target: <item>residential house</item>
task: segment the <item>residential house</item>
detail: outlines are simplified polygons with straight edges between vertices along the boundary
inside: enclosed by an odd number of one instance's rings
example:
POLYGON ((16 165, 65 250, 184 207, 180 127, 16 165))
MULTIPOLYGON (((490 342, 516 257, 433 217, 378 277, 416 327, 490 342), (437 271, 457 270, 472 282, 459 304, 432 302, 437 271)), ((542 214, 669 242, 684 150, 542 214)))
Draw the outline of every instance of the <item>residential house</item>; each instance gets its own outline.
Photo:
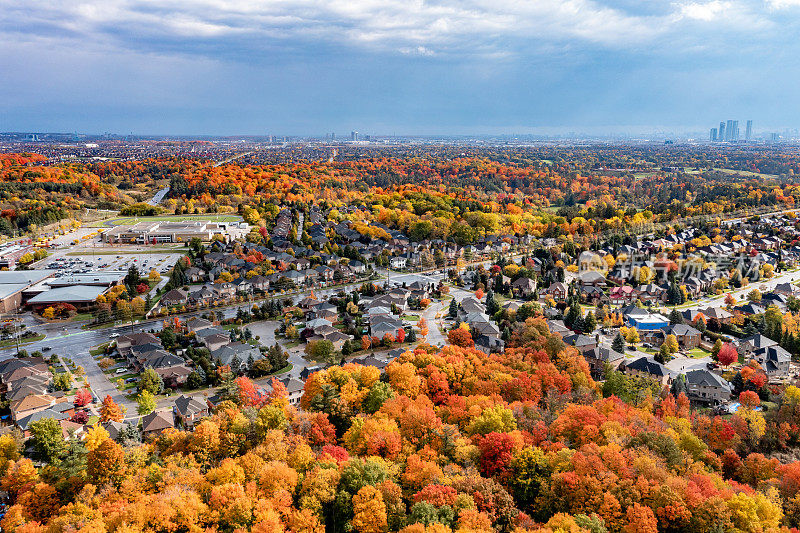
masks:
POLYGON ((370 332, 371 336, 382 340, 387 333, 393 338, 396 337, 398 330, 402 328, 402 321, 397 319, 380 317, 374 323, 370 323, 370 332))
POLYGON ((606 365, 610 365, 611 369, 616 370, 625 359, 625 355, 605 346, 599 346, 581 353, 589 365, 592 376, 596 379, 601 379, 605 377, 605 373, 606 365))
POLYGON ((11 421, 15 422, 37 412, 53 407, 56 403, 56 398, 49 394, 32 394, 24 397, 10 404, 11 421))
POLYGON ((597 305, 606 298, 604 290, 600 287, 592 285, 587 285, 580 288, 580 295, 582 300, 593 305, 597 305))
POLYGON ((647 377, 653 379, 658 382, 663 386, 669 385, 673 378, 672 372, 663 365, 653 360, 646 357, 642 357, 630 362, 624 361, 620 367, 624 374, 647 377))
POLYGON ((116 347, 119 353, 124 355, 124 351, 128 350, 130 347, 148 343, 158 344, 160 346, 160 339, 151 333, 145 332, 138 333, 126 334, 117 338, 116 343, 116 347))
POLYGON ((731 393, 731 387, 729 383, 720 376, 705 369, 691 371, 685 374, 686 379, 687 395, 690 400, 705 404, 717 404, 722 403, 730 399, 731 393))
POLYGON ((296 379, 287 377, 281 380, 287 391, 288 399, 290 405, 298 405, 303 394, 304 388, 304 383, 296 379))
POLYGON ((187 429, 191 429, 203 418, 209 416, 209 409, 205 400, 184 395, 182 395, 175 400, 174 413, 175 417, 183 428, 187 429))
POLYGON ((312 308, 307 315, 307 318, 312 319, 318 318, 327 320, 330 323, 338 322, 339 314, 337 307, 327 302, 325 302, 317 305, 312 308))
POLYGON ((186 322, 186 327, 189 332, 196 333, 199 331, 213 327, 213 323, 208 320, 198 317, 191 317, 186 322))
POLYGON ((553 282, 544 292, 555 300, 558 301, 564 301, 568 293, 568 288, 564 283, 560 282, 553 282))
POLYGON ((513 294, 518 297, 531 297, 536 290, 536 284, 534 280, 530 278, 526 277, 521 277, 511 283, 511 286, 513 294))
POLYGON ((163 294, 159 301, 159 305, 169 307, 174 306, 185 305, 188 300, 188 291, 181 289, 173 289, 163 294))
POLYGON ((666 335, 670 335, 671 334, 675 336, 680 348, 683 350, 689 350, 699 346, 701 337, 701 332, 690 325, 682 324, 673 324, 663 329, 666 335))
POLYGON ((57 421, 68 420, 71 415, 67 412, 46 408, 29 414, 15 421, 16 424, 22 431, 25 437, 30 437, 31 435, 29 430, 32 423, 48 418, 51 418, 57 421))
POLYGON ((481 334, 477 336, 475 343, 475 348, 482 351, 487 354, 504 352, 505 342, 497 336, 491 335, 481 334))
POLYGON ((142 433, 144 438, 149 439, 155 438, 158 436, 164 431, 170 428, 174 428, 174 419, 172 414, 168 411, 163 411, 159 412, 154 412, 142 417, 142 433))
POLYGON ((159 376, 161 377, 165 387, 175 389, 185 385, 192 370, 185 364, 178 364, 178 365, 159 367, 154 369, 159 376))
POLYGON ((721 323, 729 323, 733 317, 733 314, 726 310, 722 308, 718 307, 710 307, 703 310, 706 320, 716 319, 721 323))
POLYGON ((245 343, 235 342, 221 347, 216 350, 211 352, 212 360, 217 361, 223 365, 234 366, 237 360, 240 369, 248 369, 249 365, 248 361, 252 358, 255 361, 263 358, 263 356, 258 348, 245 343))
POLYGON ((779 343, 759 333, 747 337, 739 340, 738 351, 744 358, 753 357, 756 351, 759 351, 772 346, 777 346, 779 343))
POLYGON ((774 379, 780 379, 788 377, 791 358, 791 354, 777 344, 756 349, 752 354, 753 358, 760 364, 769 378, 774 379))
POLYGON ((109 434, 109 439, 116 441, 122 433, 126 425, 126 424, 122 422, 112 421, 108 421, 101 424, 101 425, 109 434))
POLYGON ((601 272, 591 270, 580 272, 577 276, 578 284, 583 287, 591 286, 594 287, 606 287, 608 283, 605 277, 601 272))
POLYGON ((580 334, 573 334, 562 337, 565 343, 573 346, 582 353, 596 349, 598 346, 598 341, 597 337, 580 334))
POLYGON ((609 297, 610 304, 614 306, 622 306, 630 304, 634 302, 638 299, 639 293, 637 289, 627 285, 622 285, 624 286, 613 287, 610 292, 609 297))
POLYGON ((652 284, 641 285, 637 287, 638 297, 643 303, 648 304, 662 302, 666 301, 667 295, 667 289, 659 285, 651 283, 652 284))
POLYGON ((395 256, 390 259, 390 264, 391 268, 396 269, 402 269, 406 268, 407 264, 407 258, 402 256, 395 256))

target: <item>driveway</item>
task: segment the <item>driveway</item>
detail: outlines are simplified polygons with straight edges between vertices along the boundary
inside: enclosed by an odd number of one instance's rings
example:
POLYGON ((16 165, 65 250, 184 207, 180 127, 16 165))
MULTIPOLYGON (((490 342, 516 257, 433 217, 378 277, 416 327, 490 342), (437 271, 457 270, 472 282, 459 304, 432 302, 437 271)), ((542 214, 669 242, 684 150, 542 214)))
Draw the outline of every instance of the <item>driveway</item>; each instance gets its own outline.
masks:
POLYGON ((711 362, 712 360, 710 356, 699 358, 693 358, 678 356, 668 362, 665 366, 672 371, 679 373, 685 373, 694 370, 700 370, 707 369, 707 363, 711 362))

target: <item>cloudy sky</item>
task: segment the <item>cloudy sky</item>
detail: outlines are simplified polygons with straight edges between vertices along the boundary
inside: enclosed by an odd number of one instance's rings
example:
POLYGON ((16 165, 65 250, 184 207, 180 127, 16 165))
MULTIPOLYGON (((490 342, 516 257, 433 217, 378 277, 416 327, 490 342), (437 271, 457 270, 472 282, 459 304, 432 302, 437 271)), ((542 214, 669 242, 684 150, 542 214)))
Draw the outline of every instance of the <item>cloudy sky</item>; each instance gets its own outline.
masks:
POLYGON ((355 130, 378 134, 492 133, 707 128, 724 119, 755 119, 757 130, 800 125, 798 90, 800 69, 800 0, 202 0, 0 0, 0 131, 64 131, 169 134, 319 134, 355 130))

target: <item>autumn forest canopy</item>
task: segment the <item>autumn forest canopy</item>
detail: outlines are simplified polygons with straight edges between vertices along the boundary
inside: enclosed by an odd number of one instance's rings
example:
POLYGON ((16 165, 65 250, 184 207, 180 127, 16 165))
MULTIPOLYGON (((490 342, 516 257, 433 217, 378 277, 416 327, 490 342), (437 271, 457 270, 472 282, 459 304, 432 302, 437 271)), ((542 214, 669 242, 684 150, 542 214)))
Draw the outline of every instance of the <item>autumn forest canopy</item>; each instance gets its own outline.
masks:
POLYGON ((0 155, 0 232, 27 231, 78 214, 85 208, 128 209, 149 199, 158 188, 170 186, 165 213, 244 213, 248 208, 257 210, 265 221, 276 215, 276 205, 317 202, 336 209, 332 216, 380 222, 418 239, 440 238, 468 244, 488 234, 531 234, 538 237, 589 236, 648 224, 772 207, 792 207, 800 195, 797 178, 800 168, 800 153, 767 148, 689 148, 641 147, 626 149, 599 146, 592 148, 466 149, 459 151, 435 150, 404 156, 379 151, 343 152, 336 161, 292 161, 276 163, 250 156, 217 166, 210 160, 176 156, 138 160, 93 160, 48 164, 41 154, 17 153, 0 155))

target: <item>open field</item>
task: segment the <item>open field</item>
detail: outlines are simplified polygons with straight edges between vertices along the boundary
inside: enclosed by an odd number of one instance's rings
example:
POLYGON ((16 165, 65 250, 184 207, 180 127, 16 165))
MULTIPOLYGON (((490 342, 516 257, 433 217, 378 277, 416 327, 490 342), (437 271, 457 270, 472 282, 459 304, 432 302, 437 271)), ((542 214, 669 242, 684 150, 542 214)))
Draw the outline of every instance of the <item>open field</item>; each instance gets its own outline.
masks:
POLYGON ((722 168, 715 168, 712 170, 728 174, 732 174, 744 176, 749 177, 755 177, 765 179, 777 179, 778 176, 770 174, 759 173, 743 170, 730 169, 722 168))
POLYGON ((134 224, 138 222, 152 222, 165 221, 176 222, 199 221, 226 222, 236 222, 242 219, 240 216, 233 214, 200 214, 196 215, 164 215, 145 217, 125 216, 96 222, 92 224, 95 227, 110 227, 127 224, 134 224))

